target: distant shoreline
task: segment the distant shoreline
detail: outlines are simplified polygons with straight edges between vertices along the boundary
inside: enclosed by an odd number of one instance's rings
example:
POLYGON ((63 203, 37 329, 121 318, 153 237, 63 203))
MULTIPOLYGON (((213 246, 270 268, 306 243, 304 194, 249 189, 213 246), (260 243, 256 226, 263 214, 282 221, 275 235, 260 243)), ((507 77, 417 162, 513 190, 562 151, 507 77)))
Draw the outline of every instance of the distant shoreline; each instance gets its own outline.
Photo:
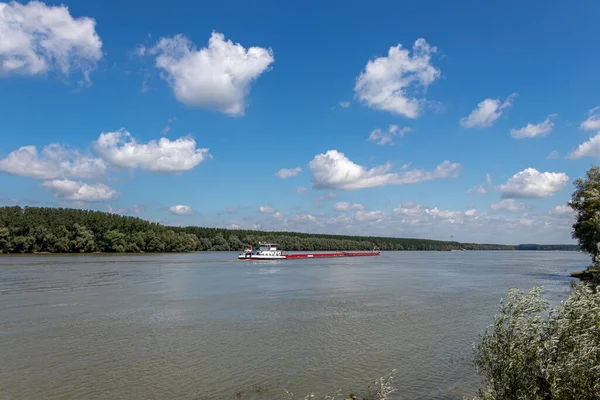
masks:
MULTIPOLYGON (((133 255, 155 255, 178 254, 209 253, 238 253, 241 251, 235 250, 195 250, 197 251, 177 252, 103 252, 36 252, 14 253, 0 253, 0 257, 5 256, 43 256, 54 255, 58 256, 71 255, 104 256, 133 255)), ((468 252, 508 252, 512 251, 519 252, 581 252, 578 250, 552 249, 518 249, 488 249, 462 250, 385 250, 381 253, 390 252, 457 252, 461 253, 468 252)), ((320 250, 318 249, 310 251, 325 252, 334 252, 337 250, 320 250)), ((304 250, 295 250, 293 251, 288 251, 288 253, 292 253, 304 250)))
POLYGON ((415 238, 325 234, 277 231, 264 231, 187 226, 167 226, 138 218, 97 211, 61 208, 27 207, 0 207, 0 254, 80 254, 111 253, 181 253, 197 251, 239 251, 262 242, 277 243, 280 249, 287 252, 300 251, 308 252, 321 251, 369 251, 375 248, 381 251, 444 251, 503 250, 531 250, 580 251, 580 246, 573 244, 556 244, 550 245, 532 244, 504 245, 484 243, 472 243, 415 238))

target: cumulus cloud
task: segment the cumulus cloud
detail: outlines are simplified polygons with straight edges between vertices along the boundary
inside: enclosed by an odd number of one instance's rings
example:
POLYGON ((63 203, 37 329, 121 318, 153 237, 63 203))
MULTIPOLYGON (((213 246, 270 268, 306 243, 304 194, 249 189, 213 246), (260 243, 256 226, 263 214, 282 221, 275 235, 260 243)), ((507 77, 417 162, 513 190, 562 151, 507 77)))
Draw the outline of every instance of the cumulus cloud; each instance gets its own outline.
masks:
POLYGON ((169 207, 169 209, 168 209, 172 214, 180 216, 187 216, 192 215, 194 214, 194 210, 189 206, 185 205, 176 205, 169 207))
POLYGON ((546 159, 556 159, 560 157, 560 154, 558 150, 554 150, 546 156, 546 159))
POLYGON ((276 211, 272 206, 268 205, 261 205, 258 210, 259 210, 260 213, 267 214, 275 214, 276 212, 276 211))
POLYGON ((480 212, 474 208, 448 209, 441 207, 427 207, 414 202, 404 202, 396 207, 391 213, 378 210, 352 210, 345 212, 334 212, 330 214, 326 212, 310 214, 304 212, 276 217, 269 215, 262 217, 260 224, 250 220, 241 220, 229 221, 239 225, 245 229, 251 229, 259 225, 261 229, 338 234, 355 234, 360 231, 362 235, 383 236, 410 237, 470 242, 505 243, 511 244, 529 243, 533 236, 538 243, 567 243, 572 242, 570 234, 573 221, 573 214, 556 214, 554 210, 543 213, 530 212, 526 210, 522 212, 480 212))
POLYGON ((349 101, 343 101, 339 102, 340 107, 345 108, 349 108, 351 104, 351 102, 349 101))
POLYGON ((364 69, 357 78, 354 89, 356 97, 372 109, 387 111, 396 114, 402 115, 408 118, 418 118, 425 99, 418 97, 417 89, 424 90, 442 75, 440 70, 431 64, 431 57, 438 49, 428 44, 425 39, 419 38, 413 45, 412 54, 400 44, 389 49, 387 57, 379 57, 369 61, 364 69))
POLYGON ((405 201, 399 205, 393 210, 395 215, 412 216, 418 216, 424 214, 424 208, 416 202, 410 201, 405 201))
POLYGON ((298 186, 296 189, 296 193, 301 194, 305 194, 309 191, 308 190, 306 187, 302 186, 298 186))
POLYGON ((500 211, 517 212, 523 211, 527 209, 528 205, 524 203, 519 203, 514 199, 508 198, 500 201, 501 202, 491 204, 491 208, 496 211, 500 211))
POLYGON ((106 201, 114 198, 118 196, 118 192, 106 185, 102 184, 88 184, 81 182, 64 179, 62 180, 53 180, 42 183, 41 186, 49 191, 58 199, 73 201, 92 202, 106 201))
POLYGON ((542 123, 536 124, 529 123, 525 126, 519 129, 511 129, 510 133, 512 137, 517 139, 526 138, 542 137, 550 133, 554 125, 553 118, 556 117, 556 114, 552 114, 546 118, 542 123))
POLYGON ((469 209, 464 212, 464 214, 465 216, 470 217, 475 216, 477 214, 477 210, 475 209, 469 209))
POLYGON ((460 123, 463 127, 469 128, 476 127, 490 127, 502 114, 504 110, 512 106, 513 101, 517 94, 513 93, 502 102, 500 99, 494 99, 488 98, 478 104, 477 108, 472 111, 469 116, 461 118, 460 123))
POLYGON ((415 221, 423 222, 423 219, 428 220, 448 220, 449 223, 459 222, 466 218, 470 218, 475 217, 477 213, 477 209, 468 209, 464 211, 448 210, 440 209, 436 207, 432 208, 425 207, 415 202, 410 201, 399 204, 393 211, 393 215, 397 217, 402 217, 404 222, 410 224, 415 224, 415 221))
POLYGON ((597 106, 588 112, 588 118, 580 124, 581 129, 585 130, 600 131, 600 106, 597 106))
POLYGON ((469 189, 467 192, 469 194, 483 195, 483 194, 487 193, 489 187, 491 187, 492 183, 491 175, 487 172, 485 179, 485 186, 483 182, 469 189))
POLYGON ((334 192, 330 192, 326 194, 324 194, 313 199, 318 202, 322 202, 332 200, 336 198, 337 197, 335 193, 334 192))
POLYGON ((294 168, 287 169, 283 168, 281 169, 275 175, 281 179, 288 179, 288 178, 297 176, 302 170, 302 168, 298 167, 294 168))
POLYGON ((102 43, 95 29, 96 20, 86 17, 73 18, 66 6, 48 6, 41 2, 33 1, 26 4, 21 4, 16 2, 0 3, 0 76, 21 75, 40 75, 56 69, 66 76, 75 69, 83 74, 84 80, 89 81, 89 74, 95 67, 102 56, 102 43))
POLYGON ((364 206, 361 204, 352 204, 348 202, 338 202, 334 204, 333 209, 334 211, 339 212, 344 212, 352 210, 364 210, 364 206))
POLYGON ((533 168, 528 168, 517 173, 508 179, 507 183, 498 186, 497 188, 502 194, 503 198, 540 198, 552 196, 565 187, 569 180, 569 178, 565 173, 541 172, 533 168))
POLYGON ((58 144, 52 144, 44 147, 39 154, 35 146, 24 146, 12 152, 5 158, 0 160, 0 171, 13 175, 29 177, 36 179, 64 179, 69 178, 92 179, 98 178, 105 175, 107 167, 105 163, 102 159, 82 155, 78 151, 67 149, 58 144))
POLYGON ((388 127, 387 131, 383 131, 379 128, 372 130, 368 138, 369 141, 374 141, 378 145, 394 145, 393 139, 396 137, 403 137, 406 133, 411 131, 411 129, 407 127, 399 128, 398 125, 393 124, 388 127))
POLYGON ((556 215, 563 216, 567 216, 571 217, 575 215, 575 211, 568 205, 557 205, 559 206, 555 206, 551 211, 551 214, 556 215))
POLYGON ((191 170, 206 159, 211 157, 207 148, 196 148, 196 141, 191 137, 183 137, 172 141, 162 136, 158 141, 152 140, 147 143, 138 143, 127 130, 122 129, 114 132, 102 133, 94 144, 95 151, 105 160, 117 168, 126 169, 138 168, 144 170, 155 172, 178 172, 191 170))
POLYGON ((470 188, 467 192, 469 194, 474 194, 481 195, 487 193, 487 189, 485 188, 483 184, 480 183, 480 184, 474 187, 470 188))
POLYGON ((155 65, 166 73, 166 79, 172 88, 177 99, 187 105, 214 109, 233 116, 243 115, 246 105, 246 98, 250 90, 251 83, 267 70, 274 61, 273 53, 271 49, 256 47, 245 48, 241 45, 225 39, 224 34, 213 32, 206 47, 198 50, 190 40, 181 34, 167 38, 161 38, 157 44, 150 49, 144 49, 143 54, 156 55, 155 65))
POLYGON ((408 169, 407 165, 403 166, 398 172, 391 172, 391 163, 368 169, 351 161, 342 153, 335 150, 330 150, 325 153, 316 155, 309 165, 312 176, 313 187, 320 189, 324 188, 349 190, 375 187, 394 184, 408 184, 437 179, 457 177, 462 165, 445 161, 436 167, 435 171, 429 172, 419 169, 408 169))
POLYGON ((586 157, 600 157, 600 132, 594 136, 587 141, 579 145, 577 149, 567 155, 567 158, 576 159, 586 157))

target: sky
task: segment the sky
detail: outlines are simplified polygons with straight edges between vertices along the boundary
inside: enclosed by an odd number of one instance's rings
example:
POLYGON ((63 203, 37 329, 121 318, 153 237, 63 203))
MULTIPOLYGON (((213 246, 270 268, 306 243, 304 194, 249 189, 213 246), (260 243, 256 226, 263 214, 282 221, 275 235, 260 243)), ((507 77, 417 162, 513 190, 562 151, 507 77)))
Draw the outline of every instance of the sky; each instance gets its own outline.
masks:
POLYGON ((574 182, 600 158, 600 51, 597 32, 598 1, 506 1, 501 3, 473 1, 373 1, 283 2, 279 1, 171 2, 105 0, 93 2, 0 2, 0 205, 76 207, 130 215, 171 225, 192 225, 341 234, 410 237, 493 243, 570 243, 573 214, 568 205, 574 182))

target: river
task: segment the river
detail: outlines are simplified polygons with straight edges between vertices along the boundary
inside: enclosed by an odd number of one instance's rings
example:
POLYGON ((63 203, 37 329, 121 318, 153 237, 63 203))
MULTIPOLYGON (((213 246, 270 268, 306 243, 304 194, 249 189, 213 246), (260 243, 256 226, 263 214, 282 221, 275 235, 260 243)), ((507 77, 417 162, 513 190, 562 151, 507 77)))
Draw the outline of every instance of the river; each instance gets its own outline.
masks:
POLYGON ((589 256, 575 252, 503 251, 505 252, 385 252, 379 257, 342 258, 256 262, 236 261, 236 253, 202 253, 146 255, 80 255, 0 256, 0 399, 234 399, 239 391, 248 399, 281 399, 285 388, 297 395, 333 393, 336 389, 360 391, 371 381, 396 369, 397 399, 457 399, 473 394, 481 382, 472 364, 472 346, 498 310, 499 302, 511 286, 526 289, 543 285, 545 295, 557 303, 569 295, 570 272, 581 270, 589 263, 589 256))

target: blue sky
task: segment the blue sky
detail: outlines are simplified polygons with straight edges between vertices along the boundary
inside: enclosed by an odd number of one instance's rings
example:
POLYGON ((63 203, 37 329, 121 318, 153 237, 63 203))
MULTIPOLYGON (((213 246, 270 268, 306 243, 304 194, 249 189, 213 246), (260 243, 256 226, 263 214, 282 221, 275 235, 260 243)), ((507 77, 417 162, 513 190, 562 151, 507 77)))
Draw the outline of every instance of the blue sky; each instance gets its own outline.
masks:
POLYGON ((600 157, 600 87, 596 19, 600 4, 592 1, 567 2, 442 2, 303 2, 292 5, 274 1, 205 3, 173 1, 168 4, 143 1, 66 2, 0 3, 0 108, 2 117, 0 151, 0 202, 7 204, 83 207, 116 212, 177 225, 196 225, 353 234, 366 234, 505 243, 530 242, 546 243, 569 242, 573 216, 566 206, 576 180, 600 157))

